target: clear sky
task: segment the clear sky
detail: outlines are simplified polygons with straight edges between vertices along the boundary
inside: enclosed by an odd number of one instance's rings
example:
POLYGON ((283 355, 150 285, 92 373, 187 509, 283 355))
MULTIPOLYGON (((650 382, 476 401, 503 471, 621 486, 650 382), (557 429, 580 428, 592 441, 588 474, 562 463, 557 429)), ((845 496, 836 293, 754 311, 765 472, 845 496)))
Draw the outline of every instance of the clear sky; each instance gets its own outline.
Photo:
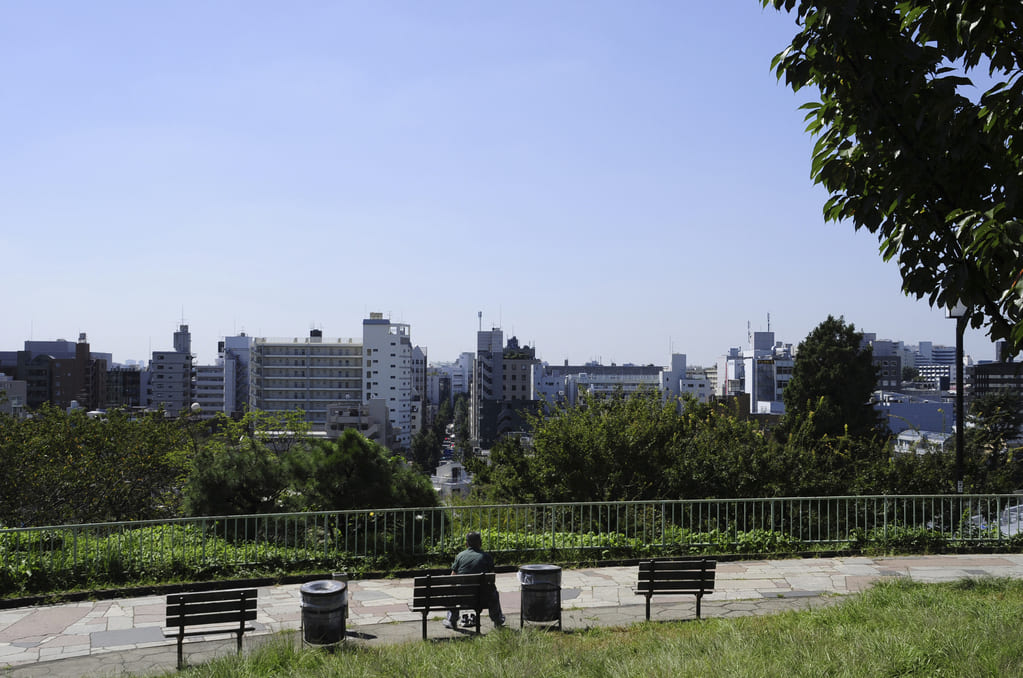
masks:
MULTIPOLYGON (((750 0, 330 1, 0 1, 0 254, 6 291, 0 315, 0 350, 19 350, 25 340, 73 339, 87 331, 91 346, 121 362, 172 347, 172 334, 183 318, 201 362, 210 364, 224 335, 305 336, 316 326, 328 337, 360 337, 362 319, 374 310, 411 325, 411 336, 436 363, 474 349, 481 310, 484 330, 498 325, 549 361, 668 364, 670 352, 687 353, 690 364, 709 364, 732 346, 746 346, 747 330, 775 330, 777 340, 796 344, 831 313, 883 338, 954 344, 954 321, 901 293, 897 265, 882 263, 874 236, 821 219, 825 194, 808 179, 811 142, 798 107, 812 97, 776 82, 769 63, 796 31, 793 19, 750 0)), ((993 347, 981 331, 969 332, 966 347, 975 359, 993 359, 993 347)))

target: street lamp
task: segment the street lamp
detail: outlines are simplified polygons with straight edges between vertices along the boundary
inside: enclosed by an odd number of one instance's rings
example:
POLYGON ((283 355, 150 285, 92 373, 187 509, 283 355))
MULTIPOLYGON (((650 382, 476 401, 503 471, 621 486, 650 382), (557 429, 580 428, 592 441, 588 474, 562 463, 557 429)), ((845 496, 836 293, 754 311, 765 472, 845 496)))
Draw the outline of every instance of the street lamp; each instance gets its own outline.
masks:
POLYGON ((956 305, 946 310, 946 317, 956 319, 956 395, 955 410, 956 432, 956 458, 955 463, 956 493, 963 494, 963 456, 965 425, 964 416, 964 389, 963 380, 964 360, 963 339, 964 333, 970 314, 969 309, 961 303, 957 303, 956 305))

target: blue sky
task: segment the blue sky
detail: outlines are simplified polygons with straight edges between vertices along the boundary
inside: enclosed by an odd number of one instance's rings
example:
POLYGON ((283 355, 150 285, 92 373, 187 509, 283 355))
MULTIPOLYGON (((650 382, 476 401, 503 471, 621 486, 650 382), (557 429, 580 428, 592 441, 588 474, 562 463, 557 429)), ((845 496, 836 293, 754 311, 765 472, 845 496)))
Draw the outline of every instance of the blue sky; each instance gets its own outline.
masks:
MULTIPOLYGON (((825 194, 809 180, 810 139, 798 108, 811 94, 794 94, 776 81, 769 63, 796 31, 792 17, 762 8, 756 0, 675 1, 359 2, 20 2, 3 0, 0 7, 0 241, 7 291, 0 319, 0 350, 19 350, 24 340, 88 337, 93 348, 123 361, 171 347, 172 333, 184 318, 201 362, 213 362, 217 340, 225 335, 306 336, 314 326, 330 337, 361 337, 361 320, 374 310, 411 325, 412 338, 440 362, 474 349, 478 318, 535 347, 544 361, 667 363, 672 350, 704 365, 770 322, 778 340, 796 344, 830 313, 882 338, 954 344, 954 326, 942 313, 901 294, 897 266, 881 262, 874 237, 820 217, 825 194)), ((970 331, 965 347, 977 359, 992 359, 994 349, 981 331, 970 331)))

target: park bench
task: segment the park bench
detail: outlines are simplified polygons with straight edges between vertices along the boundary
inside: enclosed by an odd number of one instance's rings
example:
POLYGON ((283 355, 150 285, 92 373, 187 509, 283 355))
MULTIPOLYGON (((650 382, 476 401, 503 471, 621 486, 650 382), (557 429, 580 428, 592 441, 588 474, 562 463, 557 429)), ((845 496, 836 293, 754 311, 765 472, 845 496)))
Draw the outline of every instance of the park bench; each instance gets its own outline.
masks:
POLYGON ((414 578, 414 588, 411 609, 422 613, 422 638, 427 640, 427 618, 430 610, 470 609, 475 612, 475 632, 480 634, 480 615, 482 610, 487 607, 489 592, 494 590, 495 582, 495 573, 488 573, 457 575, 427 575, 414 578))
POLYGON ((242 647, 242 634, 255 628, 247 623, 256 620, 257 589, 251 588, 172 594, 167 595, 166 626, 170 629, 164 632, 165 637, 177 638, 177 661, 179 670, 184 669, 183 652, 183 641, 186 636, 194 636, 233 633, 237 635, 237 649, 240 654, 242 647))
POLYGON ((652 595, 677 594, 696 595, 696 618, 700 618, 702 595, 713 593, 716 565, 716 558, 684 558, 641 561, 639 565, 638 582, 635 594, 646 596, 646 620, 650 621, 650 604, 652 595))

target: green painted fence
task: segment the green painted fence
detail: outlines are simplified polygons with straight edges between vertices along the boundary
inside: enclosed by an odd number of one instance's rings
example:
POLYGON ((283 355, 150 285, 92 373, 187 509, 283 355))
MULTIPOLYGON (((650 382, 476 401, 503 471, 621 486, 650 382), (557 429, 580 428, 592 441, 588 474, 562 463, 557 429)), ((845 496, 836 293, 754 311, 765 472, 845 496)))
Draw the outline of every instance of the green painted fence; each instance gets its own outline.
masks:
POLYGON ((839 548, 862 541, 864 536, 911 528, 966 545, 988 545, 1006 541, 1020 533, 1023 495, 927 495, 727 499, 463 506, 188 518, 165 520, 0 529, 0 573, 44 565, 52 570, 77 574, 83 569, 118 573, 118 568, 153 571, 172 577, 177 570, 192 573, 205 562, 212 571, 226 563, 279 564, 283 570, 296 563, 323 563, 339 558, 386 558, 411 565, 458 551, 468 530, 484 532, 486 549, 496 552, 557 552, 564 558, 588 559, 606 552, 625 558, 639 547, 669 551, 683 543, 690 548, 738 548, 749 534, 774 535, 788 543, 839 548))

